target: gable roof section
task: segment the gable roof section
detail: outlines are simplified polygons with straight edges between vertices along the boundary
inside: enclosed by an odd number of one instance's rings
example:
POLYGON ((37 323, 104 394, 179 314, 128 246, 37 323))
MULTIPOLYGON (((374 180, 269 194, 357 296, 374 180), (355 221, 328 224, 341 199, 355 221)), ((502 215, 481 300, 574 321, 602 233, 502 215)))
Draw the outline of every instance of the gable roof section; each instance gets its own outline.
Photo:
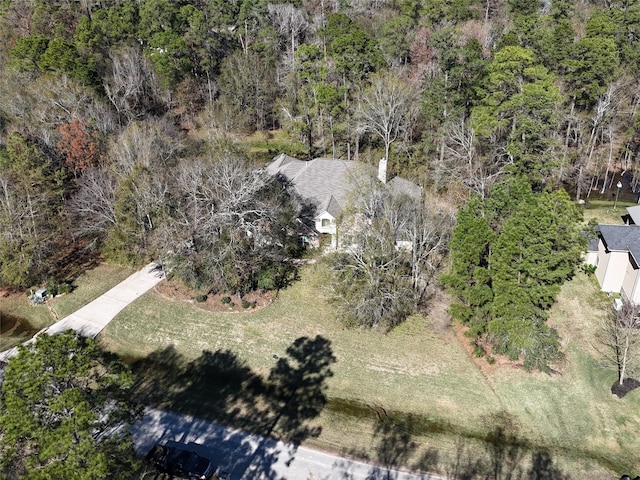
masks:
POLYGON ((640 225, 640 205, 636 205, 638 206, 627 207, 626 209, 628 213, 629 216, 634 224, 639 225, 640 225))
POLYGON ((342 210, 342 207, 332 194, 325 204, 318 208, 318 213, 316 218, 324 213, 328 213, 335 218, 337 218, 342 210))
POLYGON ((397 176, 386 183, 391 189, 394 194, 403 194, 413 198, 419 198, 422 193, 422 188, 410 181, 397 176))
MULTIPOLYGON (((302 161, 281 153, 265 168, 270 175, 282 174, 290 181, 298 194, 304 198, 309 200, 315 205, 318 216, 326 212, 337 218, 353 185, 352 180, 352 169, 358 166, 367 166, 359 162, 329 158, 319 158, 309 161, 302 161)), ((422 188, 409 181, 398 176, 386 183, 394 194, 402 193, 415 198, 421 196, 422 188)))
POLYGON ((297 175, 292 179, 293 183, 298 191, 303 197, 311 199, 318 207, 322 207, 324 203, 328 204, 331 196, 340 204, 342 204, 351 187, 349 180, 350 177, 349 172, 356 164, 356 162, 325 158, 318 158, 306 163, 306 167, 297 173, 297 175))
POLYGON ((266 170, 271 175, 282 174, 290 180, 297 175, 297 173, 305 167, 306 162, 294 158, 286 155, 283 153, 274 159, 267 166, 266 170))
POLYGON ((636 263, 640 263, 640 225, 604 225, 600 224, 597 228, 606 247, 610 251, 627 251, 633 256, 636 263))
POLYGON ((273 175, 279 173, 285 176, 293 185, 298 194, 312 201, 320 213, 324 211, 339 213, 340 208, 350 188, 349 180, 350 176, 349 171, 356 166, 356 162, 329 158, 317 158, 311 161, 301 161, 282 154, 267 166, 267 172, 273 175))

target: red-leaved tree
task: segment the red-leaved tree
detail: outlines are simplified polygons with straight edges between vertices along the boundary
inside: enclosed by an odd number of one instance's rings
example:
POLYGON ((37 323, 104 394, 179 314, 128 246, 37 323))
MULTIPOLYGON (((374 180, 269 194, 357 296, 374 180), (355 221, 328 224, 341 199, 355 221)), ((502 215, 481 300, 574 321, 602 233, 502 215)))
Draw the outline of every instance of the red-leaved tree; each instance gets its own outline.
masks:
POLYGON ((100 145, 98 139, 98 133, 90 128, 78 119, 73 119, 71 122, 60 125, 58 130, 62 138, 57 142, 57 148, 59 152, 64 158, 64 163, 66 168, 71 171, 76 179, 85 171, 92 166, 96 166, 100 155, 100 145))

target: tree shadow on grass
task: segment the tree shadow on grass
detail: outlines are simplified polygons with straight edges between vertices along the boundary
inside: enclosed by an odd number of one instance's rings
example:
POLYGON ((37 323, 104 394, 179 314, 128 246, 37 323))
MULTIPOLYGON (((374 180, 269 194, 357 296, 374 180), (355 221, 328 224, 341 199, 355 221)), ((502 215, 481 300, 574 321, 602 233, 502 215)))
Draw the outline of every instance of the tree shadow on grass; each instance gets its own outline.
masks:
POLYGON ((506 412, 502 411, 487 416, 484 421, 494 426, 482 439, 483 454, 475 449, 461 443, 457 445, 455 457, 445 468, 448 478, 466 480, 485 478, 499 480, 568 480, 569 476, 563 473, 555 464, 550 452, 544 448, 537 448, 521 437, 516 419, 506 412))
POLYGON ((439 452, 433 448, 429 448, 419 453, 418 459, 414 461, 420 445, 414 440, 414 416, 409 415, 394 421, 387 416, 384 410, 379 407, 376 411, 378 417, 373 436, 378 440, 375 452, 375 460, 378 465, 371 468, 367 476, 367 480, 390 479, 395 479, 397 469, 409 468, 414 471, 431 472, 437 470, 439 452))
MULTIPOLYGON (((426 419, 419 416, 395 412, 387 412, 379 406, 371 410, 376 414, 373 435, 375 450, 368 460, 376 464, 368 471, 367 480, 397 479, 399 470, 408 469, 414 472, 418 472, 419 478, 431 478, 427 472, 443 475, 446 479, 467 480, 482 479, 507 480, 568 480, 569 476, 562 472, 555 463, 550 452, 546 449, 533 447, 520 436, 516 419, 504 411, 487 416, 483 421, 493 426, 484 437, 465 437, 463 431, 453 452, 442 452, 433 446, 421 447, 415 437, 429 435, 437 439, 440 433, 450 433, 454 427, 443 424, 432 419, 426 419)), ((350 454, 358 456, 357 451, 350 454)))
POLYGON ((640 381, 633 378, 624 378, 622 386, 618 381, 614 382, 611 388, 611 393, 615 395, 619 398, 623 398, 626 394, 640 387, 640 381))
POLYGON ((266 434, 271 435, 275 432, 279 432, 283 438, 296 444, 301 443, 306 438, 319 436, 321 430, 319 426, 311 427, 306 423, 317 417, 324 408, 327 402, 326 391, 326 380, 334 375, 330 366, 337 361, 331 350, 331 341, 320 336, 314 338, 302 337, 296 339, 286 352, 287 356, 279 359, 275 367, 271 371, 268 378, 269 387, 267 392, 270 405, 271 419, 266 434))
POLYGON ((280 358, 266 379, 251 370, 249 366, 229 350, 205 351, 195 360, 188 362, 172 347, 159 350, 132 364, 136 377, 136 399, 142 404, 190 415, 198 419, 183 427, 186 435, 200 424, 202 428, 210 422, 217 422, 266 436, 247 442, 243 432, 222 438, 211 438, 212 443, 221 444, 222 456, 234 451, 232 458, 237 459, 230 468, 250 477, 277 478, 269 467, 287 447, 276 443, 275 438, 293 442, 294 447, 287 452, 291 461, 295 453, 295 446, 307 438, 319 435, 320 427, 309 425, 322 411, 326 403, 326 380, 333 375, 331 366, 336 360, 331 349, 331 342, 319 335, 314 338, 302 337, 295 340, 286 351, 286 356, 280 358))

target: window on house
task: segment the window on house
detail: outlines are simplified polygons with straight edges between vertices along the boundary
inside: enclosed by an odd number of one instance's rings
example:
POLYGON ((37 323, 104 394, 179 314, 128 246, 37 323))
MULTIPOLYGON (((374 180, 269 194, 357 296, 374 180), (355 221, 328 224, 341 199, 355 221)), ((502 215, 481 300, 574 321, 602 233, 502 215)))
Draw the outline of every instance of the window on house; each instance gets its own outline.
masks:
POLYGON ((330 226, 331 222, 331 220, 329 219, 322 219, 321 223, 322 227, 326 227, 330 226))

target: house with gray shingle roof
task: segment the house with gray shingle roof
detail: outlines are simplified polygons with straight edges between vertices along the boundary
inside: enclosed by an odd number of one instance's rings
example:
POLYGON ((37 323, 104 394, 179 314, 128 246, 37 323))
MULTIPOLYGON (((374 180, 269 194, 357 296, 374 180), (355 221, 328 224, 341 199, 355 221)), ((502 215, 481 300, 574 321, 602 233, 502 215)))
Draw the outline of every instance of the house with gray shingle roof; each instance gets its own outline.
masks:
POLYGON ((628 300, 634 303, 640 303, 640 225, 633 224, 629 225, 619 225, 599 224, 596 229, 598 236, 597 253, 586 262, 596 265, 595 273, 602 291, 619 293, 628 300))
MULTIPOLYGON (((291 184, 297 193, 315 207, 314 227, 318 233, 331 235, 331 245, 335 248, 338 244, 338 219, 348 200, 349 194, 357 180, 357 169, 371 168, 360 162, 329 158, 319 158, 309 161, 302 161, 286 155, 282 154, 273 159, 265 169, 271 175, 283 175, 291 184)), ((397 194, 404 194, 414 197, 421 195, 422 188, 398 176, 386 183, 386 163, 382 160, 378 170, 378 178, 387 184, 392 191, 397 194)))

